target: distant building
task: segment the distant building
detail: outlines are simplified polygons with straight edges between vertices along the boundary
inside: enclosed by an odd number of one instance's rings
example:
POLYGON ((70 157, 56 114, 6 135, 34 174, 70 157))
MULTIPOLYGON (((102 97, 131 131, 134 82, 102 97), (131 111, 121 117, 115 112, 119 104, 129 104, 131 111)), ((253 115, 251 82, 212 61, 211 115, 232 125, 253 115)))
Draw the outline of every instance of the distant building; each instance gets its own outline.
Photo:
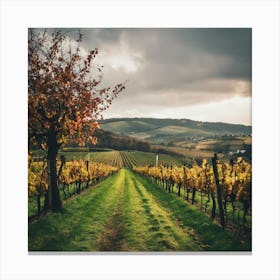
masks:
POLYGON ((238 150, 235 152, 229 152, 228 154, 232 156, 232 155, 237 154, 243 154, 247 151, 245 150, 238 150))

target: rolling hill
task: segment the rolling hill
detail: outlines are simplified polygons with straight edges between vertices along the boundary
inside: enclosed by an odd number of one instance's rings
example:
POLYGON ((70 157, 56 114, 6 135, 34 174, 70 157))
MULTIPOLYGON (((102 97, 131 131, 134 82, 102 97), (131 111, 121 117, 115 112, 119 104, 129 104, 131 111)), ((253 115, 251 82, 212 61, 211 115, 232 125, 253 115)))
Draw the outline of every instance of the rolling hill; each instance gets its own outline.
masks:
POLYGON ((116 118, 112 119, 106 119, 101 122, 102 129, 116 133, 133 137, 155 143, 166 143, 170 141, 175 141, 184 140, 188 138, 201 137, 208 137, 226 135, 250 135, 252 131, 252 127, 250 126, 231 124, 218 122, 216 123, 194 121, 187 119, 165 119, 143 118, 116 118))

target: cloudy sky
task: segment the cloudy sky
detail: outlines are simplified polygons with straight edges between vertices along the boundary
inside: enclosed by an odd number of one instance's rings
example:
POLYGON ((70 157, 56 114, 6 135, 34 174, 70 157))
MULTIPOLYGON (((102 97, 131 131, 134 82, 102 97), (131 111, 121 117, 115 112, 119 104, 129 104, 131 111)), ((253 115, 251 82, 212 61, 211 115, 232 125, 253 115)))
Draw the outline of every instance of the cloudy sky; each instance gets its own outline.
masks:
POLYGON ((104 65, 104 85, 113 85, 117 83, 127 81, 125 91, 121 93, 110 108, 104 114, 104 118, 117 117, 144 117, 167 118, 186 118, 204 121, 218 121, 251 125, 251 29, 195 29, 191 28, 169 29, 81 29, 84 36, 83 47, 88 50, 98 48, 99 52, 97 63, 104 65))

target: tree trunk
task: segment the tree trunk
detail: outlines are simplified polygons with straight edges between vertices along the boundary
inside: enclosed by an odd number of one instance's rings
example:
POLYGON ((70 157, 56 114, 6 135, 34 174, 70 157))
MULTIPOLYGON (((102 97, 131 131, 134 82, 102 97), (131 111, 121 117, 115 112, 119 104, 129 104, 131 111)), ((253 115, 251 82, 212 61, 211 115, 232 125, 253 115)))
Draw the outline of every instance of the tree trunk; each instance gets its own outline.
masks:
POLYGON ((44 208, 55 212, 59 210, 63 207, 62 206, 58 185, 57 175, 56 162, 58 151, 59 146, 57 142, 56 135, 55 133, 50 133, 49 137, 48 138, 48 153, 47 157, 48 161, 49 183, 47 195, 46 195, 44 208))

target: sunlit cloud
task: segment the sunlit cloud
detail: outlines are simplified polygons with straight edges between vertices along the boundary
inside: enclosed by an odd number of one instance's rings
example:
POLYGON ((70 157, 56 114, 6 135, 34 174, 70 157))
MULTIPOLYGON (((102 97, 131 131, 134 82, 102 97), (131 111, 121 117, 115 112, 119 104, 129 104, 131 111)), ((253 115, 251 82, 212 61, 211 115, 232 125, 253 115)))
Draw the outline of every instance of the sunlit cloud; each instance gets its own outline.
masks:
POLYGON ((126 90, 115 99, 112 105, 104 114, 104 118, 115 117, 158 117, 187 118, 208 121, 217 121, 246 124, 251 124, 251 100, 252 52, 251 29, 247 28, 138 28, 112 28, 94 29, 80 29, 84 36, 82 51, 98 48, 99 53, 94 63, 103 66, 103 83, 107 86, 112 86, 127 81, 126 90))
POLYGON ((251 125, 252 122, 251 117, 251 106, 252 102, 251 97, 233 97, 233 98, 221 101, 216 101, 203 104, 199 104, 187 106, 177 106, 176 108, 171 106, 161 107, 157 107, 147 104, 147 106, 142 105, 136 106, 139 109, 131 110, 126 107, 122 108, 116 116, 114 113, 116 110, 109 110, 105 113, 107 118, 126 117, 146 117, 161 118, 186 119, 190 119, 198 121, 213 122, 224 122, 229 123, 251 125))
POLYGON ((142 63, 144 63, 143 54, 135 50, 131 49, 125 40, 124 38, 115 45, 109 44, 105 44, 100 50, 100 55, 98 58, 102 64, 110 67, 116 71, 122 71, 127 74, 131 73, 135 73, 140 68, 142 63))

